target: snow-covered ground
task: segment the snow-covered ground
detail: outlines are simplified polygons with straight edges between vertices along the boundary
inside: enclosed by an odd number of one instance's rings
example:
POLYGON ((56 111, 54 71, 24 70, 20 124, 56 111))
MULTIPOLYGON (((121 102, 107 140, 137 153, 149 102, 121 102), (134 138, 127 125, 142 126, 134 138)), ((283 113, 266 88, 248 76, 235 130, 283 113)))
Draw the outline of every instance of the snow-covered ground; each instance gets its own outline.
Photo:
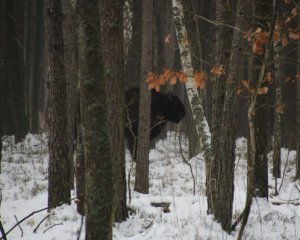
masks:
MULTIPOLYGON (((205 179, 205 163, 201 155, 190 160, 195 178, 195 195, 193 195, 193 179, 189 167, 182 158, 178 141, 178 136, 174 133, 169 133, 167 139, 156 144, 156 149, 150 151, 150 194, 146 195, 131 191, 131 201, 129 205, 131 215, 125 222, 115 224, 113 230, 113 240, 171 240, 237 239, 237 231, 229 235, 223 231, 218 223, 213 221, 213 217, 206 214, 205 179), (167 203, 166 207, 152 206, 162 202, 167 203)), ((19 221, 31 213, 47 207, 47 168, 48 160, 44 136, 34 136, 29 134, 23 143, 13 146, 5 140, 3 153, 2 172, 0 176, 0 186, 2 190, 3 199, 1 205, 1 220, 6 232, 16 223, 16 217, 19 221)), ((295 169, 295 152, 282 149, 282 170, 285 174, 283 180, 278 178, 278 185, 282 185, 278 196, 270 198, 268 203, 265 199, 256 199, 253 203, 250 216, 243 239, 277 239, 300 240, 300 232, 300 184, 294 181, 295 169)), ((81 232, 82 237, 78 238, 82 220, 81 216, 76 212, 76 205, 73 200, 71 205, 64 205, 49 213, 45 210, 35 214, 28 218, 7 235, 8 239, 49 240, 57 239, 62 240, 84 239, 84 223, 81 232)), ((237 153, 235 179, 234 217, 239 216, 243 209, 245 201, 246 177, 246 139, 237 139, 237 153)), ((274 188, 274 180, 269 173, 270 196, 273 196, 274 188)), ((182 142, 182 149, 187 160, 187 142, 182 142)), ((131 169, 132 163, 127 153, 127 172, 131 169)), ((130 178, 132 190, 135 172, 133 167, 130 178)), ((270 167, 272 154, 270 152, 270 167)), ((77 196, 73 191, 72 196, 77 196)))

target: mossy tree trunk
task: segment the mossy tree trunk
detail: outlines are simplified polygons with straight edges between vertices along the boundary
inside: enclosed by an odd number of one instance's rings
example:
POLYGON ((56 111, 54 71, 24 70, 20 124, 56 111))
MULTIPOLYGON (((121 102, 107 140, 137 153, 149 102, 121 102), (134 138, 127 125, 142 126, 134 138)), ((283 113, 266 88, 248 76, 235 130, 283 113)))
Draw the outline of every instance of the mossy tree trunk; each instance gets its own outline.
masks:
POLYGON ((47 34, 48 39, 47 43, 48 47, 49 63, 50 68, 48 84, 48 125, 49 135, 48 139, 49 149, 49 176, 48 199, 48 209, 53 208, 58 206, 62 203, 70 203, 70 183, 68 155, 67 134, 66 91, 66 85, 64 59, 63 24, 63 20, 61 0, 49 0, 47 6, 47 34))
POLYGON ((108 120, 107 97, 108 96, 105 78, 105 72, 102 48, 103 39, 102 38, 99 9, 100 5, 98 0, 79 0, 77 3, 79 26, 79 61, 81 120, 82 124, 86 179, 85 198, 86 230, 86 239, 92 240, 101 239, 105 240, 112 239, 112 217, 113 195, 112 187, 113 183, 112 152, 108 120))
POLYGON ((115 147, 112 155, 113 167, 113 185, 114 193, 113 214, 113 218, 118 222, 124 221, 127 217, 126 196, 126 182, 124 136, 124 85, 123 81, 124 77, 123 44, 123 10, 124 0, 100 0, 100 15, 102 20, 103 44, 105 74, 105 78, 107 89, 109 96, 107 100, 108 108, 108 115, 110 128, 111 144, 115 147))

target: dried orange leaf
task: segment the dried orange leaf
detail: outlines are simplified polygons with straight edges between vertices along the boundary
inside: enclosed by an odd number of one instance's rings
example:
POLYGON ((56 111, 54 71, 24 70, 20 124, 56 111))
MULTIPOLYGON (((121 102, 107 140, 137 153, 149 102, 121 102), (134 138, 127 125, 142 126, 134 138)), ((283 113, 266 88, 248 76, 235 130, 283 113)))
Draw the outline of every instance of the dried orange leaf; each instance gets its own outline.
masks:
POLYGON ((169 34, 165 37, 164 41, 165 45, 170 45, 172 41, 172 38, 170 34, 169 34))
POLYGON ((287 83, 288 82, 292 79, 291 76, 287 76, 284 81, 285 82, 287 83))
POLYGON ((171 85, 175 85, 177 81, 176 75, 174 74, 170 79, 169 81, 171 85))
POLYGON ((258 33, 262 32, 262 28, 260 27, 258 27, 255 32, 256 33, 258 33))
POLYGON ((271 72, 267 72, 264 78, 264 82, 267 82, 272 83, 273 79, 272 74, 271 72))
POLYGON ((267 94, 269 89, 267 88, 269 87, 263 87, 259 88, 257 93, 258 95, 267 94))
POLYGON ((288 40, 285 36, 283 39, 282 37, 282 45, 283 47, 287 46, 288 42, 288 40))
POLYGON ((284 112, 284 104, 278 104, 276 107, 276 112, 279 114, 283 114, 284 112))
POLYGON ((289 31, 289 38, 293 40, 299 40, 300 38, 300 32, 299 31, 295 32, 297 31, 289 31))
POLYGON ((217 65, 219 66, 215 66, 209 71, 214 75, 221 76, 221 75, 225 74, 225 67, 222 65, 217 65))
POLYGON ((177 74, 177 78, 178 78, 180 82, 184 83, 187 82, 187 78, 186 74, 182 73, 184 72, 180 72, 177 74))
POLYGON ((250 87, 249 84, 247 80, 242 80, 241 82, 243 86, 247 89, 251 88, 250 87))
POLYGON ((260 43, 256 41, 253 43, 252 52, 257 55, 262 55, 264 54, 264 50, 261 43, 260 43))
POLYGON ((202 71, 198 71, 200 72, 196 72, 194 75, 195 85, 196 88, 204 89, 205 85, 206 75, 206 73, 202 71))

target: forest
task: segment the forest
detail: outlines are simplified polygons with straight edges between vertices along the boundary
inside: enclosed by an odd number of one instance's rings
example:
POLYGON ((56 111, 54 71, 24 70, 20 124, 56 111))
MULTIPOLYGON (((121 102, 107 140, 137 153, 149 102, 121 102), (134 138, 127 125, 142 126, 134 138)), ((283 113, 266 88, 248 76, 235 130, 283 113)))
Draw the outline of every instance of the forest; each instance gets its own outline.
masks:
POLYGON ((0 0, 0 235, 1 239, 127 240, 239 239, 300 239, 300 0, 142 0, 0 0))

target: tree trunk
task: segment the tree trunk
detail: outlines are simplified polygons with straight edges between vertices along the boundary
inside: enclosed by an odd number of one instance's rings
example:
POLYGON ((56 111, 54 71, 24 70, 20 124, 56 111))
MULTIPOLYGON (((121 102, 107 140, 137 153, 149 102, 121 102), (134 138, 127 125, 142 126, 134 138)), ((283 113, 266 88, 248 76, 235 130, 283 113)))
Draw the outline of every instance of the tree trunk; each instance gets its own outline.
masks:
POLYGON ((79 0, 77 3, 79 27, 79 60, 80 82, 80 95, 81 115, 83 134, 84 151, 86 179, 85 200, 86 228, 86 239, 92 240, 101 239, 105 240, 112 239, 112 217, 113 195, 112 187, 113 185, 113 177, 111 140, 109 136, 110 132, 108 122, 107 97, 108 96, 105 78, 105 72, 102 48, 103 41, 102 37, 99 10, 99 0, 79 0))
MULTIPOLYGON (((255 180, 255 175, 257 160, 257 141, 258 141, 256 133, 257 128, 255 119, 257 114, 257 102, 259 97, 258 92, 262 85, 265 75, 266 67, 269 63, 270 59, 271 43, 272 37, 274 33, 276 17, 277 12, 278 8, 278 4, 279 0, 276 0, 272 9, 274 9, 274 15, 272 19, 270 19, 270 24, 269 35, 268 40, 266 44, 264 53, 261 57, 261 65, 259 71, 260 71, 257 80, 254 91, 251 95, 250 106, 249 104, 248 115, 249 132, 248 149, 247 172, 247 188, 246 201, 244 209, 242 215, 242 224, 238 236, 238 240, 241 240, 245 227, 247 223, 250 212, 253 199, 255 195, 255 189, 256 185, 255 180)), ((257 30, 254 27, 253 31, 257 30)), ((270 7, 270 5, 267 6, 270 7)))
POLYGON ((44 0, 25 1, 25 37, 24 50, 25 54, 24 58, 26 63, 25 67, 26 101, 26 112, 28 116, 29 128, 32 133, 37 133, 41 130, 44 131, 41 116, 45 114, 45 104, 44 97, 45 91, 44 91, 46 80, 45 71, 46 67, 45 54, 45 20, 44 11, 45 5, 44 0))
MULTIPOLYGON (((297 68, 297 72, 298 78, 296 83, 297 85, 297 125, 298 126, 297 131, 297 147, 296 164, 296 178, 299 179, 300 179, 300 126, 299 128, 300 124, 300 66, 298 63, 297 68)), ((298 41, 297 44, 297 60, 299 63, 300 59, 300 41, 298 41)), ((300 14, 298 14, 298 22, 300 22, 300 14)), ((298 5, 300 2, 300 1, 298 1, 298 5)))
POLYGON ((64 52, 65 74, 66 78, 67 98, 67 117, 68 119, 67 132, 68 150, 69 148, 68 157, 70 172, 70 188, 73 189, 74 187, 74 162, 75 140, 75 125, 76 103, 76 97, 79 95, 76 93, 77 89, 77 78, 78 76, 76 63, 77 51, 77 40, 75 28, 75 21, 74 10, 71 3, 71 0, 63 0, 62 4, 64 16, 63 26, 64 40, 64 52))
POLYGON ((142 22, 142 2, 144 1, 138 0, 132 0, 132 10, 133 14, 132 19, 132 32, 130 45, 128 50, 128 54, 125 63, 125 67, 124 71, 125 71, 124 77, 125 81, 124 81, 126 90, 133 88, 139 87, 140 85, 141 69, 140 70, 141 62, 141 56, 142 22))
POLYGON ((64 59, 63 25, 63 20, 61 4, 61 0, 49 0, 47 8, 47 20, 48 48, 50 72, 49 76, 48 85, 48 123, 49 135, 48 139, 49 149, 49 177, 48 200, 48 209, 58 207, 61 203, 70 203, 70 183, 68 155, 67 136, 67 124, 66 101, 66 88, 65 71, 63 59, 64 59))
POLYGON ((199 140, 201 149, 203 152, 206 158, 209 154, 211 141, 211 137, 207 121, 206 120, 199 96, 198 91, 194 88, 193 70, 189 42, 188 42, 186 29, 183 22, 183 8, 181 0, 173 0, 174 20, 176 28, 176 32, 180 53, 182 67, 184 72, 187 76, 187 81, 185 85, 189 103, 193 116, 195 123, 197 135, 199 140))
POLYGON ((17 143, 19 141, 27 134, 28 128, 27 119, 25 113, 25 102, 24 69, 24 52, 22 47, 24 36, 23 28, 24 24, 24 2, 22 1, 17 3, 13 0, 6 0, 5 13, 4 36, 6 40, 4 48, 4 56, 6 56, 4 60, 5 70, 5 80, 3 83, 3 129, 5 130, 4 134, 14 134, 17 143))
POLYGON ((103 45, 104 58, 104 66, 107 71, 105 78, 108 94, 109 92, 108 105, 108 115, 110 127, 111 143, 114 148, 112 157, 113 167, 114 196, 113 213, 113 218, 118 222, 124 221, 127 217, 126 196, 126 173, 125 169, 124 134, 124 86, 123 81, 124 75, 123 68, 124 64, 123 57, 123 26, 122 22, 123 18, 123 6, 124 2, 119 0, 100 0, 100 14, 102 21, 103 40, 104 46, 103 45))
MULTIPOLYGON (((283 48, 281 44, 281 39, 276 40, 278 41, 274 41, 274 51, 275 73, 275 79, 274 83, 275 87, 275 98, 274 121, 274 129, 273 156, 273 177, 278 178, 280 178, 281 174, 281 116, 283 113, 282 92, 281 88, 283 75, 282 77, 282 64, 283 48)), ((277 186, 275 186, 276 190, 277 193, 277 186)), ((282 32, 280 32, 280 35, 282 35, 282 32)), ((277 183, 276 179, 275 182, 277 183)))
MULTIPOLYGON (((225 91, 227 76, 223 74, 213 79, 212 94, 212 118, 211 131, 212 135, 211 150, 211 155, 207 161, 207 175, 206 180, 208 208, 208 213, 213 213, 218 220, 220 218, 218 209, 220 206, 220 197, 218 193, 218 190, 221 180, 219 180, 221 167, 220 160, 220 136, 222 136, 222 127, 221 129, 223 118, 223 107, 225 95, 225 91)), ((221 25, 217 26, 216 39, 218 39, 216 46, 216 58, 215 60, 216 66, 227 66, 230 55, 229 49, 231 49, 232 30, 221 25)), ((229 21, 232 17, 230 11, 231 7, 228 1, 222 0, 218 0, 216 3, 216 21, 224 23, 231 24, 229 21)))
MULTIPOLYGON (((85 188, 86 184, 85 171, 85 167, 84 150, 82 132, 82 124, 79 122, 77 122, 77 137, 75 165, 76 186, 77 200, 78 198, 77 207, 77 212, 83 216, 85 215, 85 208, 84 210, 85 202, 85 188)), ((78 111, 80 111, 80 106, 77 107, 78 111)), ((80 117, 80 113, 76 116, 80 117)))
POLYGON ((247 19, 249 6, 248 2, 243 0, 239 0, 237 4, 237 8, 235 24, 236 29, 233 36, 231 51, 231 55, 228 67, 228 71, 226 89, 222 116, 223 116, 221 127, 220 146, 220 158, 218 162, 219 166, 218 180, 217 184, 218 188, 219 203, 217 204, 218 218, 224 230, 229 233, 231 232, 232 210, 234 187, 234 173, 235 151, 235 145, 237 121, 237 101, 238 96, 236 92, 240 82, 239 75, 240 69, 244 67, 240 65, 240 58, 244 58, 245 45, 243 39, 243 33, 239 29, 245 29, 248 27, 247 23, 248 23, 247 19))
POLYGON ((152 72, 153 48, 153 0, 144 0, 142 6, 142 35, 141 58, 140 90, 139 109, 138 139, 137 144, 137 151, 136 172, 135 185, 134 190, 143 193, 149 193, 149 161, 150 139, 150 125, 151 93, 148 89, 148 86, 145 80, 147 73, 152 72))
MULTIPOLYGON (((256 145, 255 165, 254 174, 254 182, 256 191, 256 195, 260 197, 264 197, 268 198, 268 164, 267 160, 268 134, 268 123, 269 119, 268 114, 267 100, 268 94, 262 94, 258 95, 254 112, 255 112, 254 120, 256 145)), ((255 10, 254 8, 255 23, 252 28, 256 30, 256 27, 261 27, 265 31, 269 31, 270 22, 271 23, 273 8, 269 6, 273 6, 273 0, 266 0, 262 1, 256 0, 254 3, 255 10)), ((256 55, 252 61, 252 68, 250 80, 251 85, 255 87, 259 78, 261 71, 261 62, 264 61, 263 56, 256 55)), ((268 61, 269 56, 267 56, 268 61)))
POLYGON ((3 127, 2 120, 3 116, 3 92, 4 72, 4 56, 5 58, 4 51, 4 24, 5 4, 5 0, 0 0, 0 114, 1 112, 0 117, 0 173, 1 175, 2 156, 2 147, 3 127))

